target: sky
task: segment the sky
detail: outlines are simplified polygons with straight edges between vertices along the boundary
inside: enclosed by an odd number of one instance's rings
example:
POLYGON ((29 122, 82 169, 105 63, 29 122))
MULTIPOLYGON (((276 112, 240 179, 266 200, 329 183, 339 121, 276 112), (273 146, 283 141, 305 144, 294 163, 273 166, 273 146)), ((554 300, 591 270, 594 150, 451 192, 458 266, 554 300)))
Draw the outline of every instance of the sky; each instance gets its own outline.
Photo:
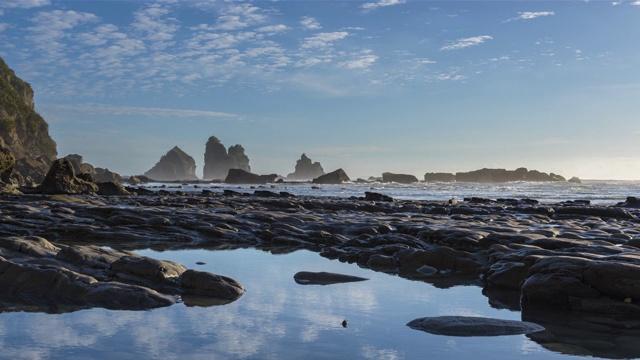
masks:
POLYGON ((421 179, 426 172, 455 172, 489 168, 514 169, 520 167, 585 179, 640 180, 640 1, 438 1, 384 0, 358 1, 199 1, 1 0, 0 5, 0 57, 34 88, 36 109, 48 122, 60 156, 80 153, 88 163, 126 175, 141 174, 153 167, 160 157, 176 145, 196 160, 197 176, 202 176, 206 140, 214 134, 226 147, 242 144, 255 174, 290 174, 303 152, 327 172, 343 168, 351 178, 379 176, 384 172, 412 174, 421 179))

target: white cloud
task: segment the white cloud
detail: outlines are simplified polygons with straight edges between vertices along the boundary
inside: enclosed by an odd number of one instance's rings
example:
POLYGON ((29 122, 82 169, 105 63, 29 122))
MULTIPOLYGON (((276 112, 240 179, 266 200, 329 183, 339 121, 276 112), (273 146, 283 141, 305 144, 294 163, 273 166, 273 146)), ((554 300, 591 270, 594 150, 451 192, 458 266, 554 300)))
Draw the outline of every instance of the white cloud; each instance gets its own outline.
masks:
POLYGON ((640 6, 640 1, 635 1, 631 3, 631 5, 638 6, 640 6))
MULTIPOLYGON (((135 21, 131 24, 133 29, 146 35, 147 40, 158 42, 165 42, 173 39, 180 26, 175 18, 167 17, 170 13, 170 9, 157 4, 153 4, 148 7, 134 13, 134 17, 135 21)), ((160 47, 165 47, 161 43, 160 47)))
POLYGON ((285 25, 281 24, 277 24, 279 25, 266 26, 256 29, 256 31, 261 32, 273 34, 287 31, 289 28, 285 25))
POLYGON ((245 4, 233 5, 228 7, 221 12, 217 19, 216 28, 222 30, 237 30, 262 23, 266 20, 266 16, 261 13, 262 9, 246 3, 245 4))
POLYGON ((305 38, 302 45, 303 48, 322 48, 330 46, 336 41, 346 38, 350 33, 342 31, 340 32, 328 32, 320 33, 310 37, 305 38))
POLYGON ((110 24, 105 24, 99 26, 95 28, 93 32, 82 33, 78 34, 78 38, 83 44, 93 46, 100 46, 106 44, 108 41, 113 40, 123 39, 127 38, 127 35, 123 33, 118 31, 119 30, 117 26, 110 24))
POLYGON ((221 112, 182 109, 154 108, 126 106, 114 106, 102 104, 65 105, 63 104, 50 104, 41 107, 48 112, 57 112, 55 113, 69 112, 80 113, 88 115, 130 115, 156 117, 183 117, 226 118, 239 118, 240 115, 221 112))
POLYGON ((348 60, 341 63, 339 65, 346 68, 351 69, 366 69, 373 65, 377 60, 378 56, 374 55, 371 50, 366 50, 358 54, 357 54, 355 59, 348 60))
POLYGON ((622 1, 614 1, 610 4, 613 6, 617 6, 622 4, 622 1))
POLYGON ((479 36, 459 39, 452 43, 444 46, 439 49, 442 50, 457 50, 473 46, 479 45, 489 40, 493 39, 493 37, 488 35, 479 36))
POLYGON ((303 27, 304 29, 309 30, 318 30, 322 28, 321 24, 319 22, 316 18, 306 16, 308 17, 303 17, 300 21, 300 23, 303 27))
POLYGON ((0 8, 25 8, 29 9, 30 8, 40 7, 49 5, 52 2, 49 0, 3 0, 0 3, 0 8))
POLYGON ((362 4, 360 7, 366 11, 371 11, 376 9, 382 7, 392 6, 402 4, 406 2, 406 0, 380 0, 376 2, 366 3, 362 4))
POLYGON ((34 25, 26 29, 31 34, 25 37, 27 40, 32 41, 37 48, 47 54, 50 61, 53 58, 60 58, 63 54, 63 50, 65 47, 64 40, 69 36, 68 31, 73 29, 83 24, 97 21, 98 17, 93 14, 81 12, 71 11, 54 10, 52 11, 45 11, 37 13, 31 20, 34 25))
POLYGON ((8 27, 9 25, 5 23, 0 23, 0 32, 1 32, 5 31, 8 27))
POLYGON ((507 22, 519 20, 529 20, 534 19, 540 17, 548 16, 552 16, 556 13, 552 11, 542 11, 540 12, 519 12, 517 17, 512 18, 507 20, 507 22))

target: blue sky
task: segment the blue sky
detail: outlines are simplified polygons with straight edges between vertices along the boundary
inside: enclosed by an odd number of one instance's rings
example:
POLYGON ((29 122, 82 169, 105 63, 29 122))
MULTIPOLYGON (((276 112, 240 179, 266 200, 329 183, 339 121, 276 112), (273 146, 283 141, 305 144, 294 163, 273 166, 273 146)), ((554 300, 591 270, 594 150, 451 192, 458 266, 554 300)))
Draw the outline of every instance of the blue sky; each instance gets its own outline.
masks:
POLYGON ((352 178, 377 176, 386 171, 423 176, 425 172, 456 172, 488 167, 513 169, 521 167, 589 179, 640 179, 640 1, 321 1, 96 1, 2 0, 0 7, 0 55, 36 92, 36 109, 45 117, 62 156, 75 152, 84 156, 86 162, 127 175, 145 173, 167 151, 176 145, 196 159, 198 176, 202 176, 205 142, 213 134, 227 146, 243 144, 254 172, 289 174, 303 152, 329 172, 342 167, 352 178))

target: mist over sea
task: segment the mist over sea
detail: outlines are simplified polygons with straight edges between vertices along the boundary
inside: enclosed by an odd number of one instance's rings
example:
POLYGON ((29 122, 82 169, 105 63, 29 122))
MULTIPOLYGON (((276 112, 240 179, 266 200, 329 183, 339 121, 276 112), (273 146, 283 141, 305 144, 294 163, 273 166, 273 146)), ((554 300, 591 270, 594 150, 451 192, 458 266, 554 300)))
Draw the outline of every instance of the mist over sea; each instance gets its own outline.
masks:
POLYGON ((390 196, 396 199, 411 200, 447 201, 452 198, 460 200, 470 197, 478 197, 492 199, 521 199, 526 198, 538 200, 542 203, 550 203, 574 200, 590 200, 592 204, 609 205, 614 205, 619 202, 624 202, 628 196, 640 196, 640 181, 596 180, 585 180, 579 184, 560 182, 520 182, 498 183, 447 183, 443 182, 403 184, 387 183, 369 183, 365 184, 347 183, 339 185, 319 185, 308 183, 290 183, 259 185, 216 184, 175 184, 153 183, 144 186, 148 188, 156 188, 163 187, 167 190, 191 192, 199 192, 204 189, 215 192, 221 192, 228 190, 251 193, 256 190, 266 190, 276 192, 287 192, 296 196, 310 196, 348 198, 352 196, 359 197, 364 196, 365 191, 375 192, 390 196))

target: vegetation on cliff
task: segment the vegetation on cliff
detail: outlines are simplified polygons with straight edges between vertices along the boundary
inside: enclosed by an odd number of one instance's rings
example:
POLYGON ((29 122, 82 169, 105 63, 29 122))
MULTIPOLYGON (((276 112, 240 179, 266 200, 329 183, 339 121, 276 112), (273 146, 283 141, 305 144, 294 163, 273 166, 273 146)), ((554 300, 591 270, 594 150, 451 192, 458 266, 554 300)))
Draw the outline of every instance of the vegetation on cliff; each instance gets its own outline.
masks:
POLYGON ((0 57, 0 136, 17 159, 28 158, 34 158, 43 156, 51 160, 55 159, 57 155, 56 144, 49 134, 48 124, 34 109, 34 94, 30 85, 19 78, 0 57))

